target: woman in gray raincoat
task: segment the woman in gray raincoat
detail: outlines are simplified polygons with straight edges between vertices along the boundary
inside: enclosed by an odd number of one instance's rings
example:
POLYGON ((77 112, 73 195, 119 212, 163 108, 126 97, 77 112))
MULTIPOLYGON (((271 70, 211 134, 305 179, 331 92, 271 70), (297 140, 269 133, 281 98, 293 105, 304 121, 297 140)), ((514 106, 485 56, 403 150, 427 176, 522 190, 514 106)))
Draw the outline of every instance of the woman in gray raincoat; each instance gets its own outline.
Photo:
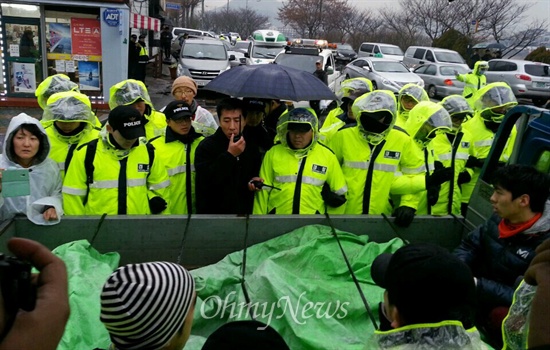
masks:
POLYGON ((12 218, 17 214, 25 214, 29 220, 36 224, 43 225, 52 225, 58 223, 63 214, 61 188, 62 190, 62 182, 57 164, 48 157, 50 150, 50 144, 43 127, 38 120, 22 113, 12 118, 8 127, 5 140, 0 158, 0 221, 12 218), (24 195, 11 194, 10 197, 4 197, 6 191, 2 191, 2 185, 9 186, 2 183, 5 171, 14 169, 28 169, 30 194, 24 195))

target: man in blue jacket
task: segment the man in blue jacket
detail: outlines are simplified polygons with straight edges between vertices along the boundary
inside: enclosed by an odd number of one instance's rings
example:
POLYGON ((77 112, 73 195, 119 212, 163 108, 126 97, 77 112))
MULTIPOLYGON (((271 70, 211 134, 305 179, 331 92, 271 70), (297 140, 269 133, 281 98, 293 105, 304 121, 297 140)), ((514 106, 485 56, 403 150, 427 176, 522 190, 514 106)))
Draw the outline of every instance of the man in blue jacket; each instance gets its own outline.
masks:
POLYGON ((509 165, 496 170, 492 178, 494 191, 490 199, 495 214, 485 223, 477 228, 466 237, 453 253, 470 267, 474 276, 479 304, 477 322, 478 328, 485 331, 494 345, 500 348, 502 340, 501 335, 501 324, 512 302, 513 294, 535 254, 535 250, 545 239, 550 238, 550 203, 548 199, 550 192, 550 178, 532 167, 523 165, 509 165))

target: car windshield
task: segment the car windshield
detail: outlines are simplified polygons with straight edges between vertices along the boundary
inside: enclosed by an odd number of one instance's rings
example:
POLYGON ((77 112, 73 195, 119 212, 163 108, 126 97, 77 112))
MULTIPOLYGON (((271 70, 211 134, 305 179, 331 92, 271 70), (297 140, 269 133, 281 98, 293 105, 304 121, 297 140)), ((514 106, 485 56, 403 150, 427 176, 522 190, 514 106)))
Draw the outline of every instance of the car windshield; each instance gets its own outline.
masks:
POLYGON ((246 41, 237 41, 235 45, 234 44, 234 48, 239 49, 248 49, 250 42, 246 41))
POLYGON ((382 46, 381 47, 381 52, 384 54, 390 55, 394 55, 403 56, 404 55, 402 50, 398 47, 382 46))
POLYGON ((465 63, 463 59, 458 53, 454 52, 437 52, 436 50, 435 54, 437 61, 441 62, 458 63, 465 63))
POLYGON ((207 60, 227 60, 227 54, 224 45, 215 45, 204 43, 186 43, 183 48, 181 55, 182 58, 202 59, 207 60))
POLYGON ((299 55, 283 53, 276 57, 275 63, 285 66, 294 68, 312 73, 316 70, 315 62, 323 57, 319 56, 313 55, 299 55))
POLYGON ((345 50, 354 51, 351 45, 347 44, 337 44, 337 49, 340 50, 345 50))
POLYGON ((464 74, 468 72, 468 69, 465 68, 461 66, 442 66, 441 68, 440 66, 440 71, 441 75, 446 76, 453 76, 457 73, 460 74, 464 74))
POLYGON ((526 64, 525 67, 525 72, 528 74, 535 76, 543 76, 548 77, 550 73, 549 72, 550 65, 542 65, 526 64))
POLYGON ((374 71, 381 72, 391 72, 408 73, 409 71, 404 65, 398 62, 382 61, 374 61, 372 62, 374 70, 374 71))
POLYGON ((283 45, 279 46, 267 45, 261 45, 255 44, 252 53, 252 57, 255 58, 270 58, 272 59, 276 57, 278 53, 282 51, 284 47, 283 45))

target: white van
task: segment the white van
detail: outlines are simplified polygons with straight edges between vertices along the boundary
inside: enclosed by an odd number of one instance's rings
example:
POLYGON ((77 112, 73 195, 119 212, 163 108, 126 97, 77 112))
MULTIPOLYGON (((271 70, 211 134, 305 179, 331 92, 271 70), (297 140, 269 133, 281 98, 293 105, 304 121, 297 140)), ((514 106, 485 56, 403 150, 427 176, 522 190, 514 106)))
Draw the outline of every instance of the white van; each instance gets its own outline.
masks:
POLYGON ((208 37, 215 38, 215 37, 212 33, 205 31, 194 29, 185 28, 179 27, 173 27, 172 31, 173 39, 171 40, 176 40, 180 34, 187 33, 188 35, 199 36, 204 36, 208 37))
POLYGON ((403 61, 403 52, 400 47, 394 45, 382 43, 373 43, 365 42, 360 45, 358 52, 358 57, 377 57, 391 59, 398 61, 403 61))
POLYGON ((457 52, 452 50, 433 47, 410 46, 406 51, 403 62, 408 68, 415 68, 428 62, 459 65, 469 70, 470 69, 461 55, 457 52))
POLYGON ((284 48, 287 44, 285 36, 277 30, 255 30, 250 37, 251 44, 249 45, 247 54, 245 54, 247 65, 262 64, 272 63, 275 58, 284 48))

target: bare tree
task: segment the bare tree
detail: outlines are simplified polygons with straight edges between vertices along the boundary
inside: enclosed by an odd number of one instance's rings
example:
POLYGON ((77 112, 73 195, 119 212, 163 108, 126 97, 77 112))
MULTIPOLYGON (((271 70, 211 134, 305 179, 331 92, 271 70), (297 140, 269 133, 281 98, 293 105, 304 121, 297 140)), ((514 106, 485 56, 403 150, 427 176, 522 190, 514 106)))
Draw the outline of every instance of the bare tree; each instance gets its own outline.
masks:
POLYGON ((283 6, 279 8, 278 15, 278 19, 282 21, 285 26, 289 26, 298 32, 303 37, 314 38, 320 33, 322 26, 323 0, 290 0, 287 2, 283 2, 283 6))
POLYGON ((388 8, 386 8, 379 11, 379 16, 383 23, 383 27, 379 35, 384 38, 384 42, 390 43, 399 46, 404 50, 408 47, 414 45, 429 45, 432 39, 425 34, 420 27, 417 26, 414 21, 414 14, 405 10, 400 11, 388 8))
POLYGON ((250 8, 246 9, 243 8, 239 9, 231 9, 228 11, 225 9, 221 11, 209 11, 204 13, 202 27, 217 32, 227 32, 231 31, 239 33, 243 39, 249 36, 253 30, 267 26, 269 18, 250 8))

